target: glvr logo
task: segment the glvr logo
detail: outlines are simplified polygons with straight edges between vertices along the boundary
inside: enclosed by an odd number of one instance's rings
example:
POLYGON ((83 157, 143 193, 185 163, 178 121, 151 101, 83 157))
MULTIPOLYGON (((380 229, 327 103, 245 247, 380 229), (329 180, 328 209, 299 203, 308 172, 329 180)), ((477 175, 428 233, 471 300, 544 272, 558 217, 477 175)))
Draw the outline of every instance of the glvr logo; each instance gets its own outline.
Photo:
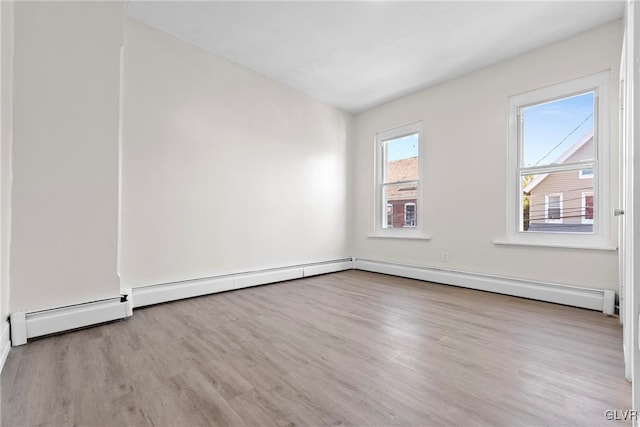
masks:
POLYGON ((623 420, 627 421, 632 420, 638 420, 638 411, 629 409, 625 410, 619 410, 605 410, 605 418, 608 420, 614 420, 618 421, 623 420))

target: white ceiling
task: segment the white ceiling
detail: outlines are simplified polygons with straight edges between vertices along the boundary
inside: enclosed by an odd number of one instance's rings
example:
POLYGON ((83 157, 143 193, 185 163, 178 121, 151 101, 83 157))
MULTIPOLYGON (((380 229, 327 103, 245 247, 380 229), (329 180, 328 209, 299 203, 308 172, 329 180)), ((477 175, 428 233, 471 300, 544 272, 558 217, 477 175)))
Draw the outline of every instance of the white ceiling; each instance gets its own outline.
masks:
POLYGON ((314 97, 351 112, 358 112, 422 88, 442 82, 545 45, 622 17, 624 3, 619 1, 514 1, 496 2, 470 1, 399 2, 395 1, 355 2, 219 2, 158 2, 136 1, 127 4, 128 16, 161 30, 314 97))

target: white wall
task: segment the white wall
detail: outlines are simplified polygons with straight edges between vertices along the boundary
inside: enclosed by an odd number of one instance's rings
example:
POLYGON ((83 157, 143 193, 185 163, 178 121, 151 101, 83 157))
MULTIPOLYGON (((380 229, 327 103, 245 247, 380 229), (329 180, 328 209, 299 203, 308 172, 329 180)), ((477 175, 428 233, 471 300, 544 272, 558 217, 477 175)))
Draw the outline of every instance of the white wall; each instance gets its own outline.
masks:
POLYGON ((0 26, 1 30, 0 49, 1 53, 0 68, 0 326, 10 314, 9 301, 9 260, 10 220, 11 164, 10 160, 12 131, 12 85, 13 63, 13 1, 2 1, 0 5, 0 26))
MULTIPOLYGON (((354 182, 355 208, 352 237, 356 256, 360 258, 388 261, 588 287, 617 289, 617 252, 530 247, 498 246, 492 242, 506 238, 506 211, 508 97, 517 94, 607 69, 611 69, 611 153, 612 183, 610 192, 612 207, 617 201, 618 71, 622 40, 622 23, 615 22, 558 43, 380 106, 356 116, 356 144, 353 161, 355 172, 354 182), (426 241, 368 238, 373 230, 374 134, 378 131, 410 122, 423 120, 425 143, 424 205, 426 229, 432 240, 426 241), (445 249, 449 254, 449 263, 441 262, 441 254, 445 249)), ((613 220, 611 245, 615 245, 617 223, 613 220)))
POLYGON ((125 25, 123 150, 122 186, 121 275, 124 288, 347 257, 346 216, 346 133, 351 117, 341 111, 128 18, 125 25))
POLYGON ((11 265, 11 311, 19 311, 71 304, 119 295, 119 282, 116 272, 117 247, 119 51, 122 41, 123 5, 118 2, 20 2, 15 4, 14 115, 11 265))

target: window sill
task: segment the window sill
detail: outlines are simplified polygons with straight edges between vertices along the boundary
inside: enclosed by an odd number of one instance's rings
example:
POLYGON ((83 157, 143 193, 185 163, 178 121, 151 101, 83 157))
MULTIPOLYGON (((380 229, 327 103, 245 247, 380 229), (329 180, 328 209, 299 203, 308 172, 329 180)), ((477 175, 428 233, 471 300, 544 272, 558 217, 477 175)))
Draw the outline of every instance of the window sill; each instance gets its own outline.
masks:
POLYGON ((365 236, 368 238, 377 239, 396 239, 417 240, 421 240, 430 241, 432 237, 428 236, 412 235, 385 235, 375 234, 373 235, 369 235, 365 236))
POLYGON ((542 247, 553 248, 572 249, 589 250, 610 251, 614 251, 618 250, 617 246, 601 245, 583 245, 561 244, 548 243, 528 242, 518 242, 502 240, 494 240, 493 243, 499 246, 521 246, 542 247))

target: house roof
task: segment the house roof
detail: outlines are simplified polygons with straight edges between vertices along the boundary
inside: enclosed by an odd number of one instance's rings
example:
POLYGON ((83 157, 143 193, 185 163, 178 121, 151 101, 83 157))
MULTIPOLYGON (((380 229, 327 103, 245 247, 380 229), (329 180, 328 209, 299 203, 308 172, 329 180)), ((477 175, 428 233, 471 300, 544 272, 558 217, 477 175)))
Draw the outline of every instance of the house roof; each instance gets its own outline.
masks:
MULTIPOLYGON (((588 133, 581 139, 570 147, 555 160, 552 164, 561 164, 568 160, 572 156, 582 147, 586 144, 593 139, 593 130, 588 133)), ((550 175, 547 173, 538 175, 522 190, 527 193, 531 191, 545 179, 550 175)))

